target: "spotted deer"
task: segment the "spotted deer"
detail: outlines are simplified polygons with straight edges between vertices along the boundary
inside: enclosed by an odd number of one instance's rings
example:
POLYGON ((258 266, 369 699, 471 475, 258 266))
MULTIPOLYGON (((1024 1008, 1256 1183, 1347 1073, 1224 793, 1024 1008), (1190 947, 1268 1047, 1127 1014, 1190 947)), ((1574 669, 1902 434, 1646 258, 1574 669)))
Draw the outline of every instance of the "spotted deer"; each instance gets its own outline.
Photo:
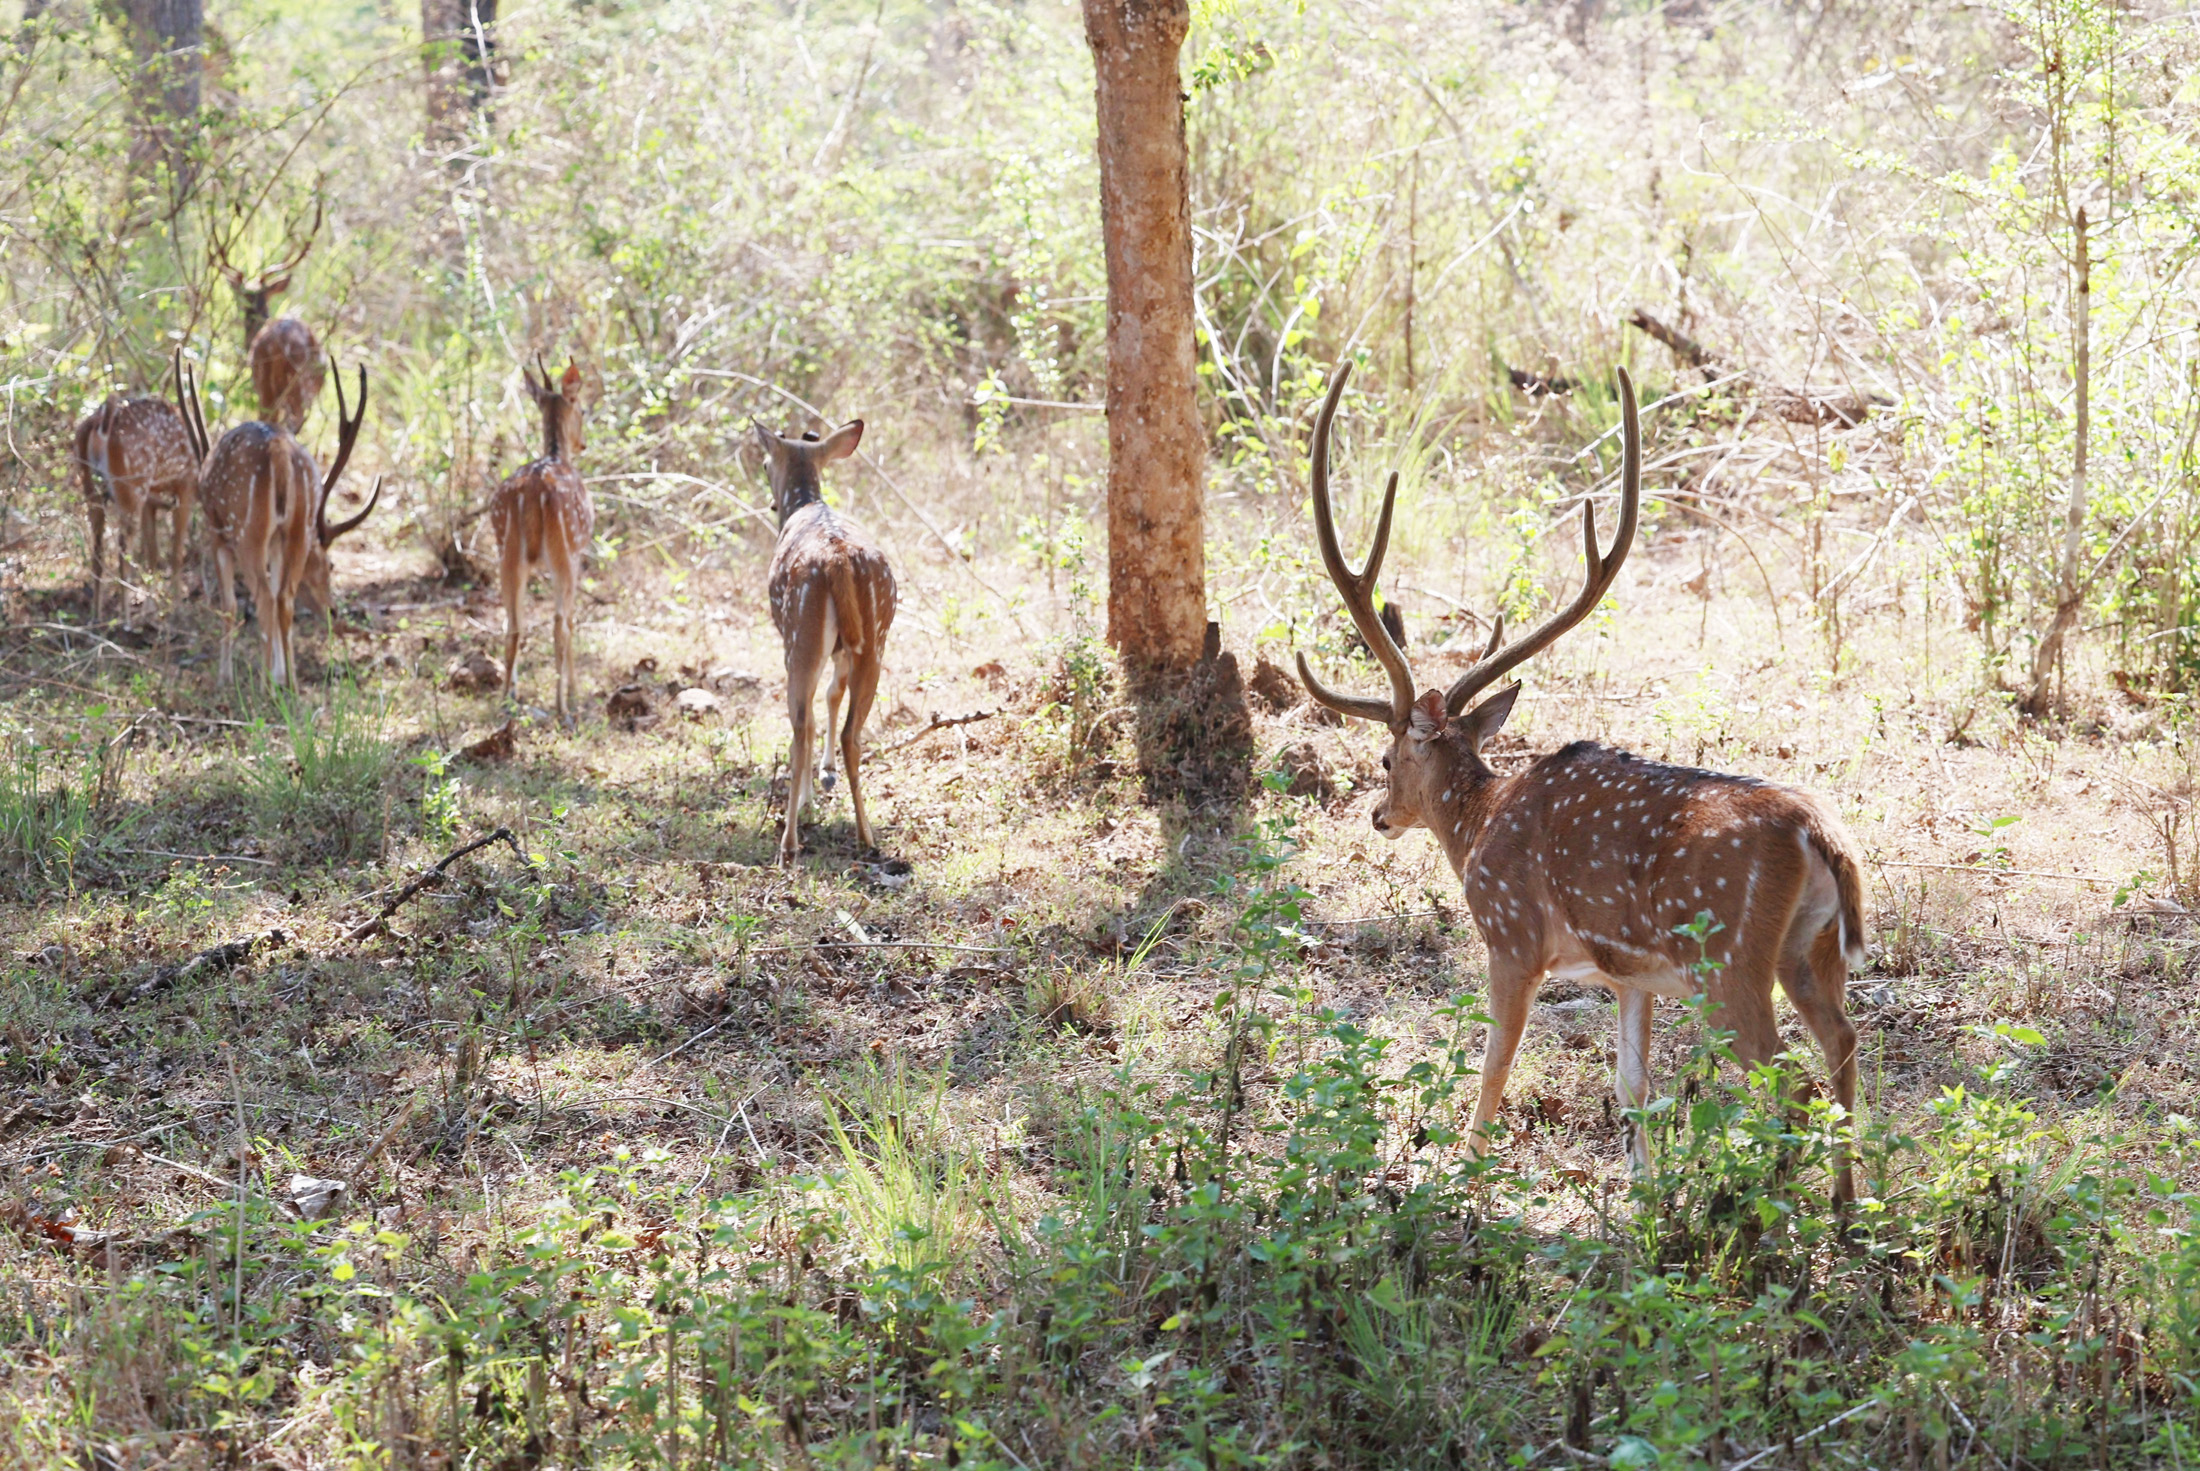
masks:
MULTIPOLYGON (((109 509, 116 517, 116 579, 123 588, 123 622, 130 622, 129 546, 134 532, 141 559, 149 569, 157 565, 156 522, 161 511, 171 516, 171 595, 180 601, 188 526, 197 489, 199 458, 196 441, 179 407, 159 398, 111 396, 76 425, 74 442, 89 526, 94 620, 105 619, 104 540, 109 509)), ((174 362, 179 403, 184 395, 184 369, 180 352, 174 362)))
POLYGON ((303 445, 283 425, 257 421, 234 426, 209 450, 202 409, 193 394, 186 405, 203 461, 198 491, 210 532, 217 590, 225 615, 218 667, 224 683, 234 680, 234 645, 237 623, 236 576, 242 570, 265 645, 265 670, 271 686, 293 684, 296 666, 291 637, 300 593, 321 609, 333 608, 329 552, 334 542, 363 523, 379 503, 379 477, 367 503, 356 515, 332 525, 327 518, 327 504, 351 456, 367 408, 367 376, 360 366, 356 411, 347 403, 338 374, 339 444, 325 477, 303 445))
POLYGON ((896 609, 896 583, 888 560, 859 527, 827 506, 822 499, 820 466, 853 455, 865 430, 862 420, 852 420, 821 440, 813 433, 790 439, 751 422, 765 456, 780 531, 767 578, 771 612, 784 646, 791 738, 789 787, 779 858, 791 864, 800 852, 800 816, 810 797, 810 775, 815 745, 814 700, 820 674, 827 676, 823 786, 833 786, 835 740, 847 772, 858 845, 867 851, 875 846, 859 782, 861 734, 876 692, 885 640, 896 609), (839 718, 843 693, 849 702, 846 723, 839 718))
POLYGON ((487 512, 500 549, 500 590, 507 621, 503 692, 508 701, 514 697, 517 654, 521 639, 523 598, 530 574, 538 568, 548 574, 554 601, 553 628, 557 715, 569 726, 576 719, 577 691, 573 643, 573 611, 583 555, 592 538, 594 515, 588 491, 570 456, 585 448, 580 402, 582 372, 572 360, 556 386, 538 358, 539 381, 522 365, 523 379, 541 415, 544 454, 506 479, 495 492, 487 512))
POLYGON ((294 436, 301 431, 305 417, 324 385, 321 346, 311 329, 294 317, 284 317, 265 323, 252 338, 249 351, 249 365, 262 422, 278 425, 294 436))
MULTIPOLYGON (((1323 685, 1300 653, 1297 670, 1312 697, 1331 711, 1388 726, 1387 787, 1372 811, 1373 827, 1388 840, 1420 827, 1433 834, 1459 881, 1489 955, 1489 1027, 1469 1148, 1483 1154, 1538 989, 1545 978, 1600 984, 1617 995, 1616 1095, 1624 1108, 1648 1101, 1651 1021, 1655 1001, 1703 996, 1711 1024, 1733 1031, 1733 1054, 1747 1067, 1780 1051, 1772 994, 1775 978, 1821 1046, 1839 1108, 1854 1116, 1857 1035, 1844 1010, 1848 970, 1866 957, 1856 847, 1837 817, 1812 796, 1753 778, 1669 765, 1579 740, 1510 775, 1495 774, 1480 754, 1511 713, 1520 685, 1484 692, 1584 620, 1611 588, 1636 534, 1641 456, 1634 389, 1624 369, 1618 375, 1623 421, 1623 469, 1618 531, 1610 552, 1600 554, 1593 507, 1582 507, 1587 581, 1572 603, 1509 644, 1499 619, 1481 656, 1444 691, 1421 691, 1372 602, 1391 527, 1398 476, 1389 478, 1365 568, 1353 573, 1340 552, 1328 485, 1330 428, 1349 370, 1340 367, 1314 424, 1311 498, 1320 556, 1357 630, 1389 677, 1387 697, 1348 696, 1323 685), (1705 913, 1713 922, 1701 938, 1682 931, 1705 913)), ((1848 1200, 1852 1187, 1845 1151, 1837 1162, 1836 1197, 1848 1200)), ((1647 1167, 1647 1142, 1638 1126, 1629 1141, 1637 1170, 1647 1167)))

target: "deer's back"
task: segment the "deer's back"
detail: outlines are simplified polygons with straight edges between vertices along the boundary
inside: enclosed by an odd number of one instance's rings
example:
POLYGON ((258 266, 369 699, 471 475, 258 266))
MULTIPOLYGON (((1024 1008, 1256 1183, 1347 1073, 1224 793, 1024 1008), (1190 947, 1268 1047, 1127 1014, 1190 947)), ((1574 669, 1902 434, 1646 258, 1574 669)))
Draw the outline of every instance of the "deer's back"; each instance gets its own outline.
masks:
POLYGON ((531 566, 559 547, 577 553, 586 549, 592 537, 594 508, 578 469, 560 457, 545 457, 522 467, 499 485, 489 509, 492 530, 503 548, 517 538, 523 562, 531 566))
POLYGON ((311 330, 295 318, 285 317, 267 322, 254 337, 250 347, 250 369, 262 417, 296 432, 311 401, 321 388, 320 346, 311 330))
POLYGON ((254 420, 227 430, 213 447, 200 474, 200 498, 212 533, 234 548, 255 518, 255 499, 263 493, 271 499, 258 510, 272 526, 310 525, 318 507, 319 471, 310 453, 292 436, 276 426, 254 420), (274 454, 288 455, 291 472, 287 480, 269 474, 274 454))
POLYGON ((1855 860, 1841 824, 1808 794, 1759 779, 1661 763, 1589 742, 1578 742, 1544 757, 1506 782, 1461 873, 1466 895, 1491 946, 1524 952, 1538 949, 1555 972, 1582 965, 1669 995, 1693 994, 1703 962, 1729 960, 1737 945, 1768 933, 1778 943, 1798 917, 1822 925, 1818 895, 1855 860), (1704 913, 1718 929, 1701 939, 1678 931, 1704 913))
MULTIPOLYGON (((108 422, 107 469, 117 499, 127 504, 144 497, 164 508, 171 507, 196 479, 197 471, 189 436, 180 413, 164 399, 132 398, 114 402, 108 422)), ((76 426, 77 455, 82 459, 103 409, 95 411, 76 426)), ((92 494, 106 493, 95 485, 92 494)))
POLYGON ((791 637, 811 607, 821 606, 818 599, 831 597, 836 567, 846 567, 853 593, 877 635, 883 637, 891 623, 897 600, 897 586, 886 556, 857 524, 837 514, 820 501, 794 511, 782 528, 768 573, 768 591, 774 623, 783 637, 791 637))

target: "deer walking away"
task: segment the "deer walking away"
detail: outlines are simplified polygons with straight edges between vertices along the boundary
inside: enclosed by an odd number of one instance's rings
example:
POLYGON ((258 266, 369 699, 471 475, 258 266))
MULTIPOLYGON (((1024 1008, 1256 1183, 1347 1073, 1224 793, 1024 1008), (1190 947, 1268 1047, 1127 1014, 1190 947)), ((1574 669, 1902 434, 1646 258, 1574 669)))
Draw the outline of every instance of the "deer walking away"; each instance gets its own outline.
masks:
MULTIPOLYGON (((127 555, 134 536, 141 561, 150 569, 157 565, 156 524, 163 511, 171 518, 171 599, 180 600, 189 522, 196 496, 201 454, 198 443, 178 406, 157 398, 111 396, 75 426, 74 447, 88 519, 94 619, 105 618, 106 587, 103 560, 106 521, 111 507, 115 517, 116 580, 122 585, 124 623, 129 624, 132 599, 127 555)), ((181 353, 173 360, 179 403, 185 392, 181 353)))
MULTIPOLYGON (((1648 1102, 1651 1019, 1656 1000, 1705 996, 1708 1021, 1734 1032, 1733 1053, 1747 1067, 1780 1051, 1772 992, 1776 980, 1822 1047, 1836 1102, 1853 1119, 1856 1100, 1856 1034, 1844 1007, 1848 970, 1866 957, 1856 846, 1836 816, 1810 795, 1749 777, 1668 765, 1581 740, 1507 777, 1493 772, 1480 753, 1509 717, 1521 686, 1491 687, 1584 620, 1612 587, 1636 532, 1640 484, 1639 428, 1632 380, 1619 370, 1624 455, 1619 523, 1611 551, 1600 555, 1593 507, 1582 507, 1587 580, 1573 603, 1509 644, 1500 618, 1481 657, 1445 691, 1417 692, 1412 670, 1372 602, 1391 527, 1398 477, 1390 475, 1365 568, 1352 573, 1339 547, 1328 481, 1331 425, 1350 370, 1341 366, 1316 419, 1312 451, 1312 502, 1320 556, 1356 628, 1388 676, 1388 696, 1354 696, 1330 690, 1298 655, 1299 675, 1313 699, 1337 713, 1388 727, 1387 786, 1371 816, 1386 839, 1423 827, 1435 838, 1462 887, 1489 955, 1489 1029, 1469 1147, 1484 1151, 1538 988, 1549 977, 1604 985, 1618 998, 1616 1093, 1624 1108, 1648 1102), (1699 915, 1711 916, 1707 934, 1683 933, 1699 915)), ((1837 1173, 1837 1199, 1853 1194, 1845 1156, 1837 1173)), ((1639 1127, 1629 1141, 1638 1169, 1648 1161, 1639 1127)))
POLYGON ((204 461, 199 488, 212 545, 216 586, 224 614, 218 670, 225 683, 234 679, 234 644, 237 625, 236 576, 243 573, 265 645, 264 667, 271 686, 292 684, 296 668, 292 636, 297 601, 301 594, 323 610, 333 607, 329 553, 335 541, 357 528, 375 510, 382 486, 378 478, 366 505, 352 517, 331 525, 326 506, 349 460, 365 416, 368 395, 366 370, 359 369, 357 409, 348 405, 338 376, 339 447, 325 477, 308 451, 283 425, 255 420, 229 429, 209 451, 202 410, 194 397, 187 405, 204 461))
POLYGON ((863 421, 854 419, 820 440, 813 434, 792 438, 752 425, 765 455, 780 530, 768 575, 769 606, 784 648, 791 735, 789 788, 779 858, 790 864, 800 853, 800 819, 808 800, 816 740, 814 701, 819 676, 827 678, 823 785, 833 786, 835 741, 847 775, 859 848, 870 850, 874 843, 859 779, 862 731, 876 693, 886 637, 895 612, 897 588, 887 557, 856 524, 824 504, 819 469, 854 453, 864 432, 863 421), (844 724, 840 712, 843 695, 849 704, 844 724))
POLYGON ((593 536, 594 511, 586 486, 570 457, 585 448, 579 395, 583 381, 577 362, 571 361, 556 385, 538 358, 539 380, 522 365, 522 374, 542 421, 543 455, 501 482, 487 511, 499 548, 499 589, 506 617, 503 693, 507 701, 515 698, 517 657, 521 638, 524 594, 532 572, 542 570, 552 585, 556 713, 569 726, 577 719, 578 690, 573 641, 573 616, 582 558, 593 536))

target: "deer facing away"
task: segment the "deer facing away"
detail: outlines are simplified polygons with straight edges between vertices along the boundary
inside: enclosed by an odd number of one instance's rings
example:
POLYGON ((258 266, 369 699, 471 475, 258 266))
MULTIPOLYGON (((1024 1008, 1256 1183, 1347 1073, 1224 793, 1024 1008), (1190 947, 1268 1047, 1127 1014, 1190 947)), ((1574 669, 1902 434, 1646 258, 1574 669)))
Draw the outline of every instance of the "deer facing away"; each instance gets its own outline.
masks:
POLYGON ((579 398, 583 374, 572 360, 555 387, 545 367, 539 381, 522 365, 523 378, 542 416, 544 454, 506 479, 494 494, 488 513, 500 549, 500 590, 507 622, 503 692, 513 699, 525 587, 532 571, 539 568, 550 577, 554 602, 553 628, 557 716, 569 726, 576 717, 577 693, 573 643, 573 611, 583 555, 592 538, 594 515, 589 493, 570 457, 585 447, 579 398))
POLYGON ((896 607, 896 583, 888 560, 861 529, 829 508, 822 499, 820 466, 853 455, 863 434, 863 421, 854 419, 820 440, 813 433, 794 439, 752 425, 765 455, 780 530, 767 581, 771 611, 784 646, 791 738, 789 791, 779 857, 790 864, 800 852, 800 817, 810 795, 811 764, 815 748, 814 699, 820 674, 827 676, 823 785, 833 785, 835 740, 847 773, 859 847, 875 846, 859 781, 861 734, 876 692, 884 646, 896 607), (845 725, 839 716, 843 694, 849 703, 845 725))
MULTIPOLYGON (((1483 1152, 1538 988, 1546 977, 1602 984, 1617 994, 1616 1095, 1624 1108, 1648 1102, 1651 1018, 1656 999, 1705 996, 1709 1021, 1734 1033, 1733 1054, 1750 1067, 1780 1051, 1772 993, 1776 979, 1822 1047, 1836 1102, 1854 1117, 1857 1037, 1844 1009, 1847 973, 1866 956, 1860 877, 1853 841, 1837 818, 1812 796, 1748 777, 1666 765, 1589 742, 1574 742, 1508 777, 1494 773, 1479 753, 1508 717, 1520 687, 1513 683, 1475 703, 1495 683, 1580 623, 1611 588, 1636 532, 1640 470, 1639 430, 1632 382, 1620 371, 1624 461, 1620 524, 1611 552, 1599 555, 1593 510, 1583 504, 1588 581, 1573 603, 1509 644, 1499 620, 1484 654, 1445 691, 1417 692, 1411 669, 1371 602, 1390 530, 1398 476, 1391 474, 1365 569, 1353 574, 1340 554, 1328 486, 1329 430, 1349 369, 1339 368, 1316 420, 1312 452, 1312 500, 1320 554, 1355 626, 1390 678, 1386 698, 1332 692, 1298 655, 1300 677, 1315 700, 1340 714, 1384 723, 1392 735, 1373 825, 1387 839, 1423 827, 1436 838, 1461 885, 1489 954, 1489 1030, 1469 1148, 1483 1152), (1707 912, 1718 927, 1700 941, 1679 929, 1707 912)), ((1836 1199, 1853 1195, 1846 1152, 1837 1160, 1836 1199)), ((1647 1166, 1647 1142, 1638 1127, 1629 1141, 1637 1169, 1647 1166)))
MULTIPOLYGON (((171 516, 171 596, 180 599, 187 530, 197 489, 200 458, 197 442, 180 409, 162 399, 109 397, 75 427, 75 451, 89 523, 94 621, 105 619, 104 539, 109 508, 116 516, 116 579, 123 587, 123 617, 128 624, 131 602, 127 553, 134 533, 141 561, 149 568, 157 565, 156 521, 163 510, 171 516)), ((184 393, 181 353, 174 364, 179 402, 184 393)))
POLYGON ((347 404, 338 375, 339 447, 325 478, 309 452, 281 424, 251 421, 228 430, 209 451, 202 410, 193 396, 187 405, 203 459, 198 490, 210 531, 217 589, 225 614, 219 661, 221 679, 233 681, 237 574, 244 574, 265 644, 265 669, 271 686, 293 683, 296 667, 292 643, 295 608, 301 592, 322 609, 332 608, 329 551, 335 541, 361 524, 379 503, 379 478, 366 505, 353 517, 333 525, 327 519, 327 503, 352 453, 368 404, 366 371, 359 368, 357 410, 347 404))

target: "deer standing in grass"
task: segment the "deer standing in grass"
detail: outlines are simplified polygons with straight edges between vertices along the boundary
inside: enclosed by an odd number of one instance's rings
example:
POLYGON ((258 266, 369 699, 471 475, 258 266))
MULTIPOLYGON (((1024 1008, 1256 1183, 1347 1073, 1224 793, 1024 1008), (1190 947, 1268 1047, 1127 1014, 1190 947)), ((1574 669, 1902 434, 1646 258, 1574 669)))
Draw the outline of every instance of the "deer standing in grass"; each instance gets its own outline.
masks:
POLYGON ((859 847, 868 851, 874 844, 859 781, 861 734, 876 692, 884 646, 896 607, 896 583, 887 558, 853 522, 835 513, 822 499, 820 466, 854 454, 865 427, 854 419, 820 440, 813 433, 792 439, 752 424, 765 456, 780 530, 767 581, 772 615, 783 642, 791 726, 790 779, 779 858, 791 864, 800 852, 800 817, 807 802, 816 734, 813 707, 819 675, 827 675, 823 786, 833 786, 835 740, 847 773, 859 847), (839 716, 843 694, 849 703, 845 725, 839 716))
POLYGON ((234 680, 233 651, 237 624, 236 575, 242 570, 265 644, 265 670, 271 686, 293 684, 296 670, 292 636, 296 604, 301 592, 322 609, 333 608, 329 551, 335 541, 359 526, 379 503, 379 478, 367 503, 355 516, 331 526, 326 506, 351 456, 367 407, 367 378, 363 365, 358 371, 357 410, 348 405, 338 376, 339 446, 325 477, 311 455, 284 425, 257 421, 232 427, 209 451, 202 409, 193 394, 186 405, 203 461, 198 490, 211 536, 217 590, 225 616, 218 666, 224 683, 234 680))
MULTIPOLYGON (((180 600, 188 524, 197 490, 200 456, 196 440, 180 408, 157 398, 111 396, 76 425, 74 443, 89 525, 94 620, 104 621, 106 585, 103 566, 106 518, 111 507, 116 516, 116 579, 122 586, 124 624, 128 626, 132 601, 127 553, 134 532, 140 558, 149 569, 157 565, 156 521, 163 510, 171 516, 171 595, 180 600)), ((185 393, 181 353, 174 361, 179 404, 185 393)))
MULTIPOLYGON (((1340 552, 1328 486, 1330 426, 1349 370, 1340 367, 1314 424, 1311 494, 1320 556, 1358 631, 1390 678, 1388 697, 1349 696, 1329 690, 1298 655, 1300 678, 1316 701, 1342 715, 1380 722, 1391 730, 1387 789, 1373 810, 1373 826, 1390 840, 1417 826, 1432 832, 1459 881, 1489 954, 1489 1029, 1469 1147, 1483 1153, 1537 990, 1546 977, 1603 984, 1617 996, 1616 1096, 1629 1109, 1648 1102, 1651 1019, 1656 999, 1705 997, 1708 1019, 1732 1032, 1735 1057, 1752 1067, 1780 1051, 1772 994, 1775 978, 1822 1047, 1838 1105, 1854 1117, 1857 1037, 1844 1008, 1848 969, 1866 958, 1860 875, 1853 842, 1838 819, 1812 796, 1753 778, 1661 764, 1590 742, 1574 742, 1508 777, 1492 772, 1479 752, 1504 725, 1520 689, 1513 683, 1475 704, 1495 683, 1583 621, 1612 586, 1636 533, 1640 469, 1639 429, 1632 381, 1620 370, 1624 462, 1618 535, 1610 552, 1600 555, 1592 507, 1582 507, 1588 581, 1573 603, 1510 644, 1499 619, 1483 655, 1446 690, 1417 693, 1412 669, 1376 613, 1372 598, 1390 532, 1398 476, 1390 476, 1364 571, 1351 572, 1340 552), (1713 922, 1699 938, 1680 930, 1705 913, 1713 922)), ((1836 1159, 1836 1199, 1852 1198, 1846 1150, 1836 1159)), ((1629 1142, 1637 1170, 1647 1167, 1647 1140, 1638 1126, 1629 1142)))
POLYGON ((553 635, 556 676, 556 711, 568 727, 576 718, 577 690, 573 643, 573 612, 583 555, 592 538, 594 513, 588 491, 570 456, 585 447, 579 398, 583 374, 572 360, 556 387, 538 358, 540 382, 522 365, 523 377, 542 417, 544 454, 505 480, 494 494, 488 513, 500 550, 500 588, 507 624, 503 691, 507 700, 514 698, 516 662, 521 636, 523 595, 531 572, 539 568, 549 576, 554 600, 553 635))

